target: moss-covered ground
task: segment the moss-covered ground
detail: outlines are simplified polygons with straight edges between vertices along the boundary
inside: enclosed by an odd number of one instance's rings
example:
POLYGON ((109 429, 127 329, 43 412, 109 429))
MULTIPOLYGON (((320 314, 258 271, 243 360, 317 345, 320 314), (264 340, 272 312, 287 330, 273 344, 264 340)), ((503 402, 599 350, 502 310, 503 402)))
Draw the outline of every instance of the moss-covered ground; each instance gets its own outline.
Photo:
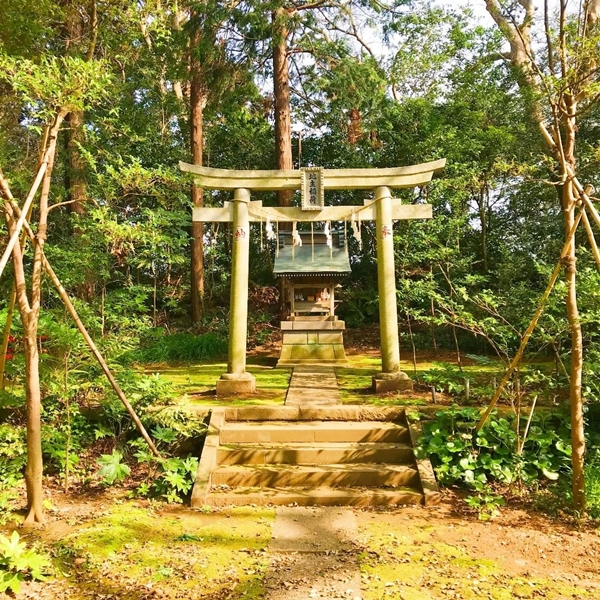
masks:
MULTIPOLYGON (((159 373, 163 378, 172 383, 180 401, 195 406, 222 406, 224 401, 216 399, 215 392, 216 382, 227 369, 227 362, 210 362, 201 364, 153 365, 145 367, 146 373, 159 373)), ((247 370, 256 377, 257 392, 248 398, 236 398, 227 400, 227 405, 280 405, 284 403, 291 373, 291 369, 275 368, 273 359, 252 358, 248 361, 247 370)))
POLYGON ((55 576, 44 584, 34 586, 40 598, 65 597, 76 599, 103 598, 143 599, 147 598, 242 599, 263 599, 262 577, 268 565, 266 550, 270 539, 274 510, 267 508, 240 508, 204 513, 181 507, 169 507, 125 500, 104 503, 97 513, 59 522, 40 533, 32 533, 30 538, 40 536, 54 554, 55 576))
MULTIPOLYGON (((595 587, 577 583, 586 581, 586 574, 581 572, 580 577, 570 575, 579 568, 565 555, 563 563, 558 567, 552 562, 561 556, 551 557, 549 547, 558 537, 556 531, 548 530, 537 535, 538 546, 526 548, 521 540, 536 536, 525 519, 520 528, 507 527, 500 524, 485 525, 478 523, 469 525, 468 521, 440 519, 433 513, 429 523, 426 513, 420 518, 385 515, 372 515, 361 513, 361 541, 363 550, 359 558, 364 600, 432 600, 442 598, 451 598, 465 600, 502 600, 547 598, 553 600, 576 599, 580 600, 596 598, 595 587), (487 537, 487 544, 481 545, 481 535, 487 537)), ((575 548, 577 534, 565 537, 575 548)))
MULTIPOLYGON (((92 600, 145 600, 158 598, 200 600, 281 600, 294 590, 288 586, 269 594, 265 581, 268 570, 282 568, 269 546, 276 514, 274 509, 253 507, 224 509, 212 512, 131 500, 107 492, 94 497, 70 499, 56 497, 46 529, 20 533, 28 545, 38 540, 53 557, 54 571, 44 582, 25 582, 17 598, 92 600)), ((471 516, 460 516, 452 503, 426 510, 416 507, 388 510, 355 510, 358 531, 351 563, 359 562, 362 600, 478 600, 597 599, 600 582, 597 566, 598 531, 592 528, 571 528, 565 524, 518 510, 504 510, 496 520, 484 523, 471 516)), ((347 569, 349 557, 345 551, 338 556, 347 569)), ((5 534, 13 527, 3 526, 0 530, 5 534)), ((302 575, 310 582, 311 572, 302 575)))

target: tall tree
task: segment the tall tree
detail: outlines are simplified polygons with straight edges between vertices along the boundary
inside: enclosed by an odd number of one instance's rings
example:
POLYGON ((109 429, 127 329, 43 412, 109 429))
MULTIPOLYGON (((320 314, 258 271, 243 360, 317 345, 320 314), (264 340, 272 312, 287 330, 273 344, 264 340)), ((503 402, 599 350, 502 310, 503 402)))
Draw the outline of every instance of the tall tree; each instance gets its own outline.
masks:
POLYGON ((487 9, 510 46, 506 57, 515 71, 518 84, 529 102, 529 115, 539 129, 549 154, 553 158, 556 182, 561 204, 566 242, 570 242, 570 248, 563 262, 568 289, 566 301, 571 334, 570 400, 571 416, 573 479, 572 484, 574 508, 582 513, 585 509, 584 456, 585 448, 582 387, 583 357, 582 331, 577 298, 576 241, 574 231, 577 205, 590 203, 585 188, 579 181, 581 171, 577 159, 577 137, 579 116, 599 102, 600 75, 598 68, 598 44, 600 40, 600 0, 584 0, 573 14, 569 12, 567 0, 561 0, 553 6, 545 0, 540 24, 534 0, 520 0, 511 3, 498 0, 485 0, 487 9), (534 43, 536 25, 545 43, 534 43))
MULTIPOLYGON (((276 163, 278 170, 293 170, 291 129, 291 101, 289 77, 288 50, 288 20, 290 15, 298 9, 292 7, 279 6, 272 12, 273 42, 273 88, 274 96, 276 163)), ((280 207, 291 205, 292 192, 285 190, 278 193, 280 207)))
MULTIPOLYGON (((204 112, 208 99, 208 92, 206 78, 206 74, 203 69, 202 45, 204 41, 202 37, 203 32, 200 24, 202 16, 195 7, 190 10, 190 135, 192 164, 203 165, 204 125, 204 112)), ((193 221, 192 226, 191 269, 191 291, 192 319, 194 323, 199 321, 203 313, 204 295, 204 223, 193 221)), ((191 193, 192 208, 199 208, 203 206, 203 190, 192 182, 191 193)))

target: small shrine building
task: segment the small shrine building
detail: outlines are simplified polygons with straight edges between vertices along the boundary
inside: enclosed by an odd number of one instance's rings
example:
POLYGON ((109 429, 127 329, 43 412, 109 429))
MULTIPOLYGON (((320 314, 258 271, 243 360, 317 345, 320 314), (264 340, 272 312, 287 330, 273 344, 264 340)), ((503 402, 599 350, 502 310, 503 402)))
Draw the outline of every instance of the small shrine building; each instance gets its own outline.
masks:
POLYGON ((342 232, 317 232, 313 230, 309 232, 298 232, 294 240, 292 232, 280 232, 274 265, 274 274, 282 284, 283 304, 287 318, 281 321, 282 347, 278 366, 294 366, 304 364, 347 364, 343 341, 344 321, 339 320, 335 313, 337 304, 336 292, 344 278, 351 272, 346 235, 342 232))

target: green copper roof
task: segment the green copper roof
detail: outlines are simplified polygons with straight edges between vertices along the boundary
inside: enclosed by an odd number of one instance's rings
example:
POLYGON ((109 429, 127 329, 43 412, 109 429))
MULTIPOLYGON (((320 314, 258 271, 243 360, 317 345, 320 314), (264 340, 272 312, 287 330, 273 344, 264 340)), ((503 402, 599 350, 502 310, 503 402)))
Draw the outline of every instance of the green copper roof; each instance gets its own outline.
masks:
POLYGON ((278 256, 276 256, 274 266, 274 275, 285 275, 335 274, 345 274, 351 271, 347 249, 343 243, 340 247, 334 242, 332 250, 324 243, 311 244, 310 240, 303 235, 303 245, 294 247, 292 252, 291 240, 287 240, 285 246, 280 247, 278 256))

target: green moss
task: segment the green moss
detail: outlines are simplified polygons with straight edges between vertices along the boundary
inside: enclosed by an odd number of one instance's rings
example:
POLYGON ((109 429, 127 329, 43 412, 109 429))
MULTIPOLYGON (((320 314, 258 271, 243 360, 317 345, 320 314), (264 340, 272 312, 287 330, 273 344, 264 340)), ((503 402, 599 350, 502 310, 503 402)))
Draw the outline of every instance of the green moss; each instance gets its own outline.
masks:
MULTIPOLYGON (((148 373, 158 373, 173 385, 181 403, 197 406, 222 406, 223 402, 214 396, 216 382, 227 369, 227 362, 212 362, 201 364, 171 365, 157 365, 144 369, 148 373)), ((235 406, 240 405, 280 405, 284 403, 291 373, 291 369, 282 369, 276 368, 262 360, 251 361, 247 366, 247 370, 256 377, 257 392, 251 398, 239 398, 227 400, 227 405, 235 406)))
POLYGON ((263 576, 267 566, 264 551, 270 540, 271 525, 275 515, 272 509, 250 507, 206 514, 183 510, 176 516, 162 515, 155 511, 128 502, 112 506, 91 523, 82 527, 61 543, 67 543, 74 555, 87 558, 86 569, 103 590, 109 584, 102 579, 109 568, 111 572, 121 574, 123 581, 133 581, 139 586, 151 581, 157 589, 172 590, 194 591, 194 598, 210 597, 222 589, 235 585, 236 599, 239 590, 247 590, 246 598, 260 598, 263 576))
POLYGON ((540 597, 556 600, 563 598, 592 598, 591 594, 575 586, 565 586, 549 580, 517 577, 504 572, 500 565, 493 560, 485 559, 470 555, 468 550, 436 540, 436 530, 432 525, 420 523, 412 525, 403 520, 396 526, 394 521, 383 516, 377 520, 365 522, 361 528, 361 539, 365 548, 359 558, 365 600, 399 599, 406 600, 421 600, 440 597, 459 597, 465 600, 478 600, 483 597, 492 600, 511 600, 516 597, 532 599, 540 597))

